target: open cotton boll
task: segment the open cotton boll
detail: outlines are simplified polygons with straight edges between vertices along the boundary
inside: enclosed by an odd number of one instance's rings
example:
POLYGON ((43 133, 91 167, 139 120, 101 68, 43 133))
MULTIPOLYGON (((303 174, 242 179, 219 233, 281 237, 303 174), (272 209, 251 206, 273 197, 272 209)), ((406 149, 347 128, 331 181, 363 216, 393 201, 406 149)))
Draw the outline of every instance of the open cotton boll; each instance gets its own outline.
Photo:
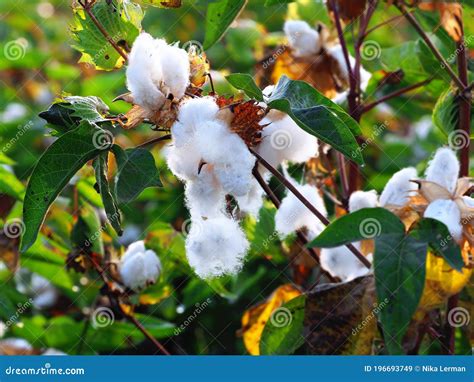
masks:
POLYGON ((149 285, 155 283, 161 271, 161 264, 159 259, 153 250, 146 250, 143 240, 130 244, 120 261, 119 268, 119 272, 124 285, 137 292, 149 285))
POLYGON ((349 211, 354 212, 363 208, 373 208, 377 206, 378 202, 378 196, 375 190, 369 191, 357 191, 352 193, 349 199, 349 211))
POLYGON ((196 146, 191 144, 183 148, 179 148, 172 144, 165 147, 162 151, 166 159, 168 167, 174 175, 183 181, 197 179, 199 168, 202 157, 201 154, 196 146))
POLYGON ((284 31, 289 44, 293 51, 293 55, 297 57, 303 57, 318 54, 322 46, 320 36, 318 32, 310 27, 305 21, 297 20, 287 20, 284 25, 284 31))
POLYGON ((184 96, 186 89, 190 83, 190 68, 188 52, 174 45, 169 45, 165 44, 160 51, 160 56, 162 69, 163 81, 166 90, 165 95, 167 98, 171 93, 174 98, 180 99, 184 96))
POLYGON ((217 179, 216 178, 211 165, 204 165, 195 180, 191 180, 186 183, 185 192, 187 205, 192 216, 207 217, 214 217, 220 214, 225 209, 225 195, 217 179))
POLYGON ((453 193, 456 187, 460 166, 459 162, 453 150, 449 148, 439 148, 436 152, 433 158, 429 163, 425 173, 425 179, 442 186, 452 193, 453 193))
MULTIPOLYGON (((320 261, 322 268, 329 272, 333 277, 337 277, 346 282, 369 273, 370 269, 366 268, 354 255, 348 248, 344 246, 332 248, 325 248, 321 250, 320 261)), ((372 254, 366 257, 370 262, 372 259, 372 254)), ((360 245, 358 242, 353 245, 359 249, 360 245)))
POLYGON ((208 121, 215 119, 216 115, 219 110, 219 108, 215 101, 213 97, 203 97, 199 98, 195 98, 188 100, 180 105, 180 107, 177 119, 183 124, 187 126, 191 127, 191 131, 196 131, 198 126, 202 123, 208 121))
POLYGON ((380 197, 379 201, 381 206, 393 205, 398 206, 403 206, 408 202, 409 198, 418 188, 416 184, 410 181, 417 178, 417 173, 416 169, 412 167, 408 167, 396 172, 387 183, 380 197))
POLYGON ((306 132, 297 125, 288 115, 273 121, 268 115, 259 123, 262 125, 268 125, 262 131, 262 140, 257 149, 258 153, 273 166, 277 166, 286 160, 296 163, 302 163, 308 161, 309 159, 318 155, 318 145, 317 138, 306 132))
POLYGON ((133 99, 135 103, 151 111, 156 111, 160 109, 165 101, 165 96, 160 89, 163 79, 162 67, 161 65, 160 54, 156 47, 156 43, 152 36, 146 33, 141 33, 135 40, 128 58, 128 64, 126 72, 127 82, 127 87, 132 94, 133 99))
MULTIPOLYGON (((310 238, 317 236, 325 227, 313 213, 292 193, 288 192, 287 196, 284 197, 280 206, 275 215, 275 228, 281 237, 285 237, 294 232, 302 228, 308 228, 310 238)), ((296 184, 295 186, 302 195, 320 212, 327 217, 327 212, 323 201, 316 187, 309 185, 300 185, 296 184)))
POLYGON ((459 241, 462 235, 461 214, 460 210, 456 204, 453 200, 442 199, 438 199, 430 203, 426 209, 424 213, 424 218, 430 218, 435 219, 445 224, 454 240, 459 241))
POLYGON ((243 266, 244 258, 249 246, 249 244, 243 232, 236 221, 223 215, 219 217, 207 219, 193 219, 189 233, 186 239, 186 254, 190 265, 194 270, 198 276, 205 279, 224 275, 237 273, 243 266))
POLYGON ((248 214, 258 219, 259 212, 263 204, 263 190, 259 183, 253 178, 249 192, 245 195, 237 197, 236 198, 240 211, 244 213, 248 214))

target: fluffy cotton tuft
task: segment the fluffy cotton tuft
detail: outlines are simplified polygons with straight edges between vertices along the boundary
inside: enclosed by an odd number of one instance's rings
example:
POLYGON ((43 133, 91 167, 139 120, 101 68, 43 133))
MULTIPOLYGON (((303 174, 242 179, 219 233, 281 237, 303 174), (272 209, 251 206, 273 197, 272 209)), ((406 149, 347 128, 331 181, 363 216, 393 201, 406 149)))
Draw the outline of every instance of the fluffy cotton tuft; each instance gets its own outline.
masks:
POLYGON ((318 145, 317 138, 304 131, 288 116, 275 115, 276 118, 269 114, 259 123, 262 125, 270 124, 264 128, 262 132, 262 140, 257 149, 259 154, 266 160, 275 167, 287 160, 296 163, 302 163, 308 161, 310 158, 318 156, 318 145))
POLYGON ((375 208, 378 204, 378 196, 375 190, 369 191, 357 191, 352 193, 349 199, 349 212, 354 212, 363 208, 375 208))
POLYGON ((155 283, 161 272, 161 264, 159 259, 153 250, 146 250, 145 246, 143 241, 138 241, 129 245, 126 251, 120 261, 119 268, 119 272, 124 285, 137 292, 147 286, 155 283))
POLYGON ((186 51, 175 46, 169 46, 164 40, 156 39, 146 33, 141 33, 136 39, 130 52, 126 74, 127 80, 127 87, 131 92, 134 102, 151 112, 159 110, 163 105, 166 99, 171 94, 178 99, 182 97, 189 83, 190 69, 188 56, 186 51))
POLYGON ((235 274, 242 268, 245 255, 248 249, 249 244, 243 232, 236 221, 223 215, 219 217, 207 219, 192 219, 191 228, 186 241, 186 254, 190 265, 199 277, 206 279, 220 276, 228 274, 235 274))
POLYGON ((314 55, 320 52, 322 45, 320 36, 318 32, 310 27, 305 21, 296 20, 287 20, 284 25, 284 31, 289 44, 293 51, 293 55, 296 57, 304 57, 314 55))
MULTIPOLYGON (((340 278, 343 281, 350 281, 358 277, 364 276, 370 272, 354 255, 348 248, 344 246, 332 248, 325 248, 321 250, 320 261, 322 268, 329 272, 331 276, 340 278)), ((372 261, 372 254, 366 257, 370 261, 372 261)), ((359 249, 360 245, 359 243, 353 244, 359 249)))
POLYGON ((396 172, 387 183, 379 199, 380 205, 384 207, 389 205, 402 206, 408 202, 409 198, 417 189, 417 185, 409 180, 417 179, 417 173, 416 169, 412 167, 408 167, 396 172))
POLYGON ((451 200, 439 199, 430 203, 424 213, 424 218, 430 218, 435 219, 445 224, 454 240, 458 241, 461 239, 462 233, 463 228, 461 224, 461 213, 455 201, 451 200))
POLYGON ((453 150, 449 148, 439 148, 436 152, 433 158, 429 163, 425 173, 426 180, 436 183, 442 186, 452 193, 453 193, 456 187, 460 166, 459 162, 453 150))
MULTIPOLYGON (((292 193, 288 193, 288 195, 283 199, 281 204, 275 215, 275 227, 280 236, 285 237, 294 232, 302 228, 308 228, 310 238, 317 236, 325 227, 313 213, 292 193)), ((302 195, 320 212, 327 217, 327 212, 322 198, 317 188, 308 184, 304 185, 295 184, 295 186, 302 195)))

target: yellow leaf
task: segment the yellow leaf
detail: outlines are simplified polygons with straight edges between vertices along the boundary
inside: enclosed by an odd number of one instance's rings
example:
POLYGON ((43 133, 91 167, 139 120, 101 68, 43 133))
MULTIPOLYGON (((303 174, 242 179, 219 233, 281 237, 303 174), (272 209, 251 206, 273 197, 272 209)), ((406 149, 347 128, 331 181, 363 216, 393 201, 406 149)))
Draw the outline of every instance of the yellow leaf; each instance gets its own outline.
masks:
POLYGON ((139 300, 140 304, 145 305, 151 305, 156 304, 168 297, 169 297, 171 293, 171 289, 170 286, 165 286, 158 292, 160 293, 148 293, 142 294, 140 295, 139 300))
POLYGON ((301 294, 300 290, 291 284, 284 284, 276 289, 267 300, 256 305, 245 311, 241 320, 242 324, 243 338, 244 344, 248 352, 252 355, 259 355, 259 344, 262 333, 267 321, 275 310, 285 303, 301 294))

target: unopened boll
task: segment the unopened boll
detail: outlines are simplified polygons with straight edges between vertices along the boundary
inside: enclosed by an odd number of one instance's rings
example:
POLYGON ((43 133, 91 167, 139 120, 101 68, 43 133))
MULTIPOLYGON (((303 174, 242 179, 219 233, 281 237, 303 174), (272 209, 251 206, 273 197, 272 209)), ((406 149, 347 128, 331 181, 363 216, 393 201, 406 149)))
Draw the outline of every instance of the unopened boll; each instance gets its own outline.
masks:
POLYGON ((449 148, 439 148, 436 152, 433 158, 429 163, 425 173, 425 179, 438 184, 445 188, 452 193, 455 191, 460 168, 459 162, 454 152, 449 148))
POLYGON ((416 169, 412 167, 408 167, 396 172, 387 183, 380 197, 379 202, 382 207, 389 206, 403 206, 408 202, 410 195, 411 197, 418 188, 417 184, 411 181, 417 179, 418 175, 416 169))
POLYGON ((191 228, 186 239, 186 254, 189 263, 198 276, 205 279, 224 275, 237 273, 243 266, 244 258, 249 246, 249 244, 243 232, 236 221, 223 215, 219 217, 206 219, 193 219, 191 223, 191 228))
POLYGON ((127 86, 131 93, 134 103, 141 106, 150 112, 155 112, 160 110, 166 99, 171 95, 177 99, 182 98, 189 83, 190 69, 188 56, 186 51, 175 46, 168 45, 164 40, 156 39, 146 33, 141 33, 136 39, 130 52, 126 74, 127 78, 127 86))
POLYGON ((322 45, 319 33, 308 25, 305 21, 295 20, 289 20, 285 22, 284 29, 286 37, 295 57, 304 57, 314 55, 320 52, 322 45))
POLYGON ((146 249, 143 241, 137 241, 137 242, 130 244, 120 261, 119 268, 119 272, 124 285, 137 292, 147 286, 155 283, 161 272, 161 264, 159 259, 154 251, 146 249))
MULTIPOLYGON (((293 193, 289 192, 283 199, 281 204, 275 215, 275 227, 280 236, 285 237, 298 230, 304 228, 308 229, 309 238, 314 238, 324 229, 324 225, 293 193)), ((317 188, 308 184, 304 185, 300 185, 295 182, 295 186, 300 193, 320 212, 327 217, 327 212, 322 198, 317 188)))

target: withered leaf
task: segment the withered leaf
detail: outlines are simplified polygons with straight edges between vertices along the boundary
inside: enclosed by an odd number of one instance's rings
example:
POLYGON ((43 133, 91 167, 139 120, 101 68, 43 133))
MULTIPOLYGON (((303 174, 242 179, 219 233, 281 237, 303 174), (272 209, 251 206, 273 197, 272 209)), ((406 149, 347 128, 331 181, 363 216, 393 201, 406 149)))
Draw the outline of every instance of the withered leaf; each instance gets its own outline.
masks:
POLYGON ((373 276, 364 276, 349 282, 341 283, 320 285, 308 293, 306 307, 304 325, 304 337, 310 354, 324 354, 328 355, 337 354, 371 354, 372 342, 375 335, 377 321, 376 312, 378 308, 375 302, 375 286, 373 276))
POLYGON ((231 130, 239 135, 245 142, 249 146, 254 146, 261 142, 261 132, 264 127, 259 122, 264 118, 265 114, 263 107, 259 106, 257 102, 253 101, 247 101, 231 107, 233 114, 230 126, 231 130))
POLYGON ((453 39, 453 40, 457 42, 461 41, 462 35, 462 5, 457 3, 440 1, 432 1, 430 2, 422 2, 417 6, 421 9, 427 11, 438 11, 441 17, 440 22, 442 26, 453 39))
MULTIPOLYGON (((359 17, 364 11, 366 7, 366 0, 336 0, 336 4, 338 8, 339 13, 343 20, 349 21, 353 20, 359 17)), ((331 11, 330 3, 332 2, 328 2, 328 5, 331 11)))

